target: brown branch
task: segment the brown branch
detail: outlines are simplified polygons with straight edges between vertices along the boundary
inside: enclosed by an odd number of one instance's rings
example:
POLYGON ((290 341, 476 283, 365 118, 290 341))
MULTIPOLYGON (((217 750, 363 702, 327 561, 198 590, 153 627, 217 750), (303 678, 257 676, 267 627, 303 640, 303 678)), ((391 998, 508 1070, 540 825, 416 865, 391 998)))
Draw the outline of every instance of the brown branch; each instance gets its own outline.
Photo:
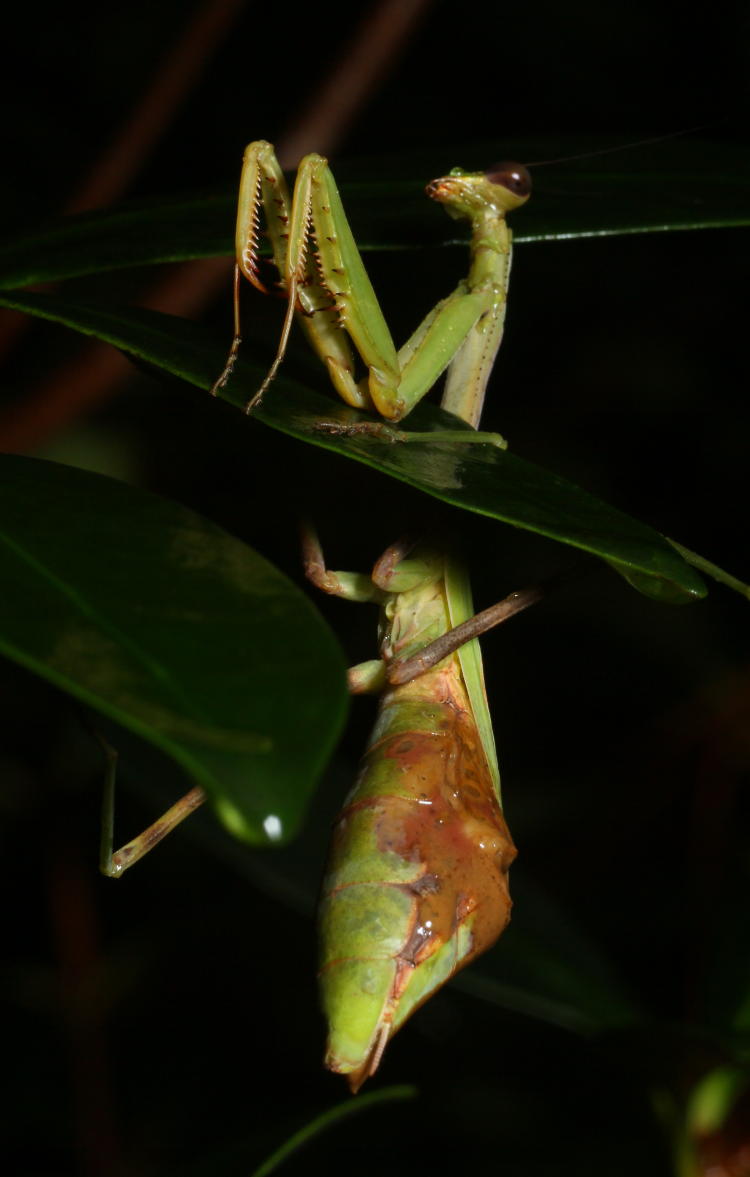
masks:
POLYGON ((282 167, 295 167, 302 156, 313 150, 325 154, 330 153, 344 136, 367 99, 396 63, 397 57, 416 30, 417 25, 426 15, 432 0, 381 0, 363 20, 349 44, 340 55, 340 62, 304 109, 306 113, 295 121, 278 143, 278 156, 282 167))
POLYGON ((105 206, 119 198, 142 168, 145 162, 173 121, 213 54, 227 34, 244 5, 245 0, 208 0, 194 16, 160 62, 150 84, 108 147, 99 157, 81 186, 68 203, 64 211, 67 215, 105 206))

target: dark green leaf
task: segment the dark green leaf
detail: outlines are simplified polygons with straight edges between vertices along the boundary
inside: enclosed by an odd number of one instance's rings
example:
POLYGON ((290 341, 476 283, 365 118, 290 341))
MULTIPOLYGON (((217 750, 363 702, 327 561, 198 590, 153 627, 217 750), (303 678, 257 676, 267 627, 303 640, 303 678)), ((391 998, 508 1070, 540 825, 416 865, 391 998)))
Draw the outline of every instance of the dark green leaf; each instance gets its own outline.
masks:
POLYGON ((8 656, 165 750, 208 792, 229 830, 248 841, 262 843, 288 837, 298 826, 313 787, 338 734, 346 705, 344 668, 337 645, 306 596, 250 548, 186 508, 107 478, 32 458, 0 457, 0 580, 0 648, 8 656))
MULTIPOLYGON (((311 390, 280 379, 271 388, 256 415, 262 422, 290 435, 357 460, 451 504, 510 523, 605 558, 634 581, 640 590, 661 599, 692 599, 705 595, 705 587, 699 577, 658 533, 561 478, 492 445, 441 439, 438 433, 447 429, 471 432, 461 421, 424 402, 408 417, 408 430, 435 434, 434 438, 417 442, 390 441, 371 436, 337 437, 320 430, 321 420, 345 427, 370 419, 337 401, 330 401, 311 390)), ((24 294, 0 299, 0 303, 48 318, 102 339, 201 388, 209 388, 223 361, 222 348, 195 324, 154 312, 109 309, 70 302, 49 296, 24 294)), ((240 363, 229 386, 233 403, 241 403, 255 392, 263 375, 248 364, 240 363)))
POLYGON ((134 203, 97 213, 61 218, 40 229, 0 247, 0 289, 137 266, 232 254, 237 197, 227 194, 219 197, 200 197, 151 204, 134 203))
MULTIPOLYGON (((706 143, 691 137, 653 145, 649 148, 540 167, 534 171, 535 192, 529 204, 512 218, 516 243, 572 239, 576 237, 743 225, 750 223, 750 163, 746 148, 706 143)), ((0 250, 0 289, 153 263, 233 254, 236 192, 147 204, 127 204, 110 211, 61 219, 27 236, 16 236, 0 250)), ((344 202, 361 249, 411 250, 466 244, 467 234, 424 196, 425 182, 457 163, 467 169, 481 169, 511 152, 525 161, 557 158, 602 146, 601 141, 583 143, 578 139, 573 142, 488 143, 448 150, 443 157, 410 158, 411 179, 402 175, 403 161, 365 160, 356 166, 336 165, 344 202)))

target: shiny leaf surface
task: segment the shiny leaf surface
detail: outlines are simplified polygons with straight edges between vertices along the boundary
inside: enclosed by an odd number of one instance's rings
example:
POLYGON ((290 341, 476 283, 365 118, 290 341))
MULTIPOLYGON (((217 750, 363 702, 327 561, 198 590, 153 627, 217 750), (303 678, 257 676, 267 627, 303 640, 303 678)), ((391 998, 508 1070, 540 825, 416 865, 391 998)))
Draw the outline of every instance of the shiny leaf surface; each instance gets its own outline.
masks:
MULTIPOLYGON (((750 188, 747 149, 687 137, 630 150, 565 161, 564 157, 605 147, 600 140, 471 144, 410 158, 411 178, 403 178, 403 159, 395 162, 372 159, 333 165, 358 244, 362 250, 412 250, 467 245, 467 233, 424 196, 425 182, 458 164, 468 170, 480 170, 499 158, 519 158, 532 164, 535 198, 512 222, 516 243, 661 231, 738 226, 750 223, 750 188), (561 162, 534 168, 534 162, 553 158, 561 162)), ((18 233, 0 249, 0 289, 136 266, 233 254, 236 190, 225 194, 124 205, 103 212, 59 219, 26 235, 18 233)))
MULTIPOLYGON (((522 527, 609 560, 641 591, 660 599, 689 600, 706 595, 701 578, 658 533, 561 478, 493 445, 440 439, 440 430, 468 430, 461 421, 424 402, 407 418, 409 432, 434 433, 435 437, 418 441, 384 440, 376 436, 336 436, 321 430, 321 420, 342 428, 371 419, 337 401, 329 400, 307 388, 279 378, 270 389, 256 415, 265 424, 300 439, 359 461, 455 506, 522 527)), ((59 322, 112 343, 128 353, 202 388, 208 389, 224 361, 221 347, 195 324, 153 312, 110 309, 69 302, 49 296, 24 294, 2 298, 0 302, 59 322)), ((240 405, 255 392, 264 372, 241 362, 229 387, 229 399, 240 405)))
POLYGON ((261 844, 285 838, 297 828, 312 790, 338 735, 346 706, 344 668, 336 642, 305 595, 249 547, 188 509, 111 479, 52 463, 7 455, 0 458, 0 579, 0 651, 167 752, 207 791, 228 829, 245 840, 261 844))

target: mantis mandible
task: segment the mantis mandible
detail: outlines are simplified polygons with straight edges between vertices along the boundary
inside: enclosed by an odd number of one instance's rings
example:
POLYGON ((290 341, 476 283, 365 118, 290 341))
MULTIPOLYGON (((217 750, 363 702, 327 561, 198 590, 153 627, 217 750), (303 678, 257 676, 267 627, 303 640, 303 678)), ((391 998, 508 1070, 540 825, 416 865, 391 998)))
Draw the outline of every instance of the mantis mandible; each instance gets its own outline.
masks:
MULTIPOLYGON (((440 645, 472 612, 468 577, 457 560, 425 545, 394 544, 378 561, 371 578, 327 571, 316 535, 308 529, 304 542, 306 575, 323 590, 352 600, 371 600, 381 605, 381 658, 349 672, 353 691, 381 691, 379 715, 360 774, 336 824, 320 904, 321 994, 329 1028, 326 1066, 347 1076, 353 1092, 376 1070, 387 1041, 413 1011, 460 968, 493 944, 511 916, 506 872, 516 853, 501 810, 499 772, 476 638, 440 645), (394 686, 395 665, 420 658, 416 676, 394 686)), ((400 422, 448 368, 442 405, 477 429, 487 383, 502 336, 511 258, 511 235, 504 216, 528 200, 531 179, 523 166, 505 163, 488 174, 467 174, 458 169, 428 184, 427 194, 472 226, 468 277, 429 313, 397 353, 352 235, 328 162, 314 154, 300 164, 292 200, 271 146, 263 140, 248 145, 244 156, 237 221, 233 344, 214 394, 229 380, 240 346, 239 294, 241 275, 260 289, 259 246, 262 213, 288 307, 278 352, 265 381, 246 406, 247 413, 257 406, 281 364, 295 313, 338 393, 349 405, 377 412, 389 422, 400 422), (367 372, 357 379, 354 351, 367 372)), ((505 444, 494 435, 474 434, 474 439, 505 444)), ((536 598, 516 596, 514 612, 536 598)))

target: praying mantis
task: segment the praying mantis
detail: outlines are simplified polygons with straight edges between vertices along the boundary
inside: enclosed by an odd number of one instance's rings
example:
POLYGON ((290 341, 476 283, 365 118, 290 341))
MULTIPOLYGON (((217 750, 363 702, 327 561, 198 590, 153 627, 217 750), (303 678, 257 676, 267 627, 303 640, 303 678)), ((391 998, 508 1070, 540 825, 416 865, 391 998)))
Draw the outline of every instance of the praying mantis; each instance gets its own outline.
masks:
MULTIPOLYGON (((306 576, 322 590, 347 599, 379 603, 381 610, 381 658, 350 671, 351 690, 381 692, 379 714, 360 774, 336 823, 320 904, 320 989, 329 1028, 326 1067, 347 1076, 353 1092, 376 1070, 388 1040, 415 1009, 460 968, 494 943, 511 917, 507 873, 516 852, 502 812, 497 760, 476 634, 483 624, 462 631, 473 611, 467 575, 461 564, 438 548, 397 542, 383 554, 370 577, 327 571, 317 536, 308 528, 304 541, 306 576)), ((472 226, 468 277, 434 307, 397 353, 362 261, 326 160, 313 154, 301 161, 292 199, 270 143, 259 141, 248 145, 243 162, 237 223, 233 341, 225 368, 211 390, 215 395, 230 378, 241 343, 239 296, 241 276, 265 292, 259 273, 260 226, 263 218, 288 306, 277 355, 263 384, 245 406, 248 413, 257 407, 282 361, 295 314, 343 401, 399 423, 447 368, 442 406, 477 429, 486 386, 502 336, 511 259, 511 235, 504 216, 528 200, 531 179, 523 166, 505 163, 487 174, 457 170, 428 184, 427 194, 472 226), (357 380, 356 359, 366 372, 357 380)), ((530 603, 534 596, 517 595, 505 604, 505 616, 530 603)), ((473 440, 505 445, 499 436, 474 433, 473 440)))
MULTIPOLYGON (((351 691, 380 693, 379 715, 361 770, 336 824, 320 904, 320 990, 329 1028, 326 1067, 347 1077, 353 1092, 377 1069, 388 1040, 415 1010, 457 970, 493 944, 510 919, 507 873, 516 852, 502 812, 499 775, 477 636, 538 599, 536 590, 518 593, 474 618, 468 578, 461 562, 438 546, 401 541, 388 548, 370 576, 328 571, 316 534, 308 526, 303 541, 306 576, 321 590, 352 600, 374 602, 381 607, 380 658, 350 670, 351 691)), ((239 299, 242 276, 263 292, 258 252, 263 219, 287 308, 277 355, 263 384, 245 406, 249 414, 259 405, 282 361, 295 315, 344 401, 398 425, 447 368, 442 406, 469 424, 475 432, 459 431, 460 440, 505 446, 499 435, 477 432, 487 382, 502 338, 511 258, 511 235, 504 217, 529 199, 531 178, 521 165, 503 164, 485 174, 454 171, 428 184, 427 194, 471 225, 470 270, 454 291, 436 304, 400 350, 395 348, 355 242, 326 159, 312 154, 301 162, 292 198, 270 143, 257 140, 245 149, 237 217, 233 340, 224 369, 210 391, 216 395, 230 379, 241 345, 239 299)), ((201 790, 193 790, 154 827, 103 862, 104 873, 119 874, 202 802, 201 790)), ((392 431, 387 438, 419 442, 421 434, 392 431)), ((375 421, 350 428, 378 433, 382 425, 375 421)))
POLYGON ((441 406, 477 428, 487 383, 502 336, 511 259, 511 236, 504 215, 527 201, 532 184, 522 164, 500 164, 490 173, 467 174, 458 169, 428 184, 427 195, 444 205, 450 216, 471 221, 470 272, 452 294, 438 302, 397 353, 360 255, 326 159, 310 154, 300 164, 292 200, 271 144, 257 140, 246 148, 242 170, 235 241, 234 336, 225 368, 210 390, 215 396, 230 378, 241 344, 239 294, 242 275, 264 294, 267 290, 259 275, 260 223, 263 210, 273 257, 287 301, 287 311, 276 358, 260 388, 246 404, 247 414, 257 407, 283 359, 295 312, 311 345, 326 366, 335 389, 348 405, 377 412, 388 421, 399 422, 429 390, 446 368, 450 368, 441 406), (358 382, 354 377, 353 345, 368 374, 358 382))

